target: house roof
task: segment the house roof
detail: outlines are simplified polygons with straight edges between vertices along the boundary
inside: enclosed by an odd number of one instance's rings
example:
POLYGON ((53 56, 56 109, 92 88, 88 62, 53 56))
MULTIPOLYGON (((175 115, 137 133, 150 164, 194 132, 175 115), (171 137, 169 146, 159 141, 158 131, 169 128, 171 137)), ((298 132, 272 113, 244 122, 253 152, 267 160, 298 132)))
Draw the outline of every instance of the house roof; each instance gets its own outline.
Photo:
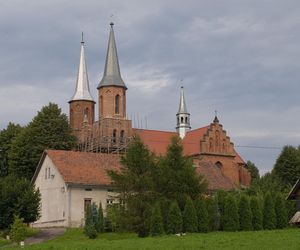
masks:
POLYGON ((221 169, 214 164, 210 162, 200 162, 198 166, 196 168, 196 172, 199 174, 203 175, 208 182, 208 189, 211 190, 217 190, 221 189, 226 190, 232 190, 236 188, 232 182, 227 177, 223 175, 221 169))
POLYGON ((200 152, 200 140, 203 138, 209 127, 210 126, 207 126, 203 127, 189 131, 188 131, 183 139, 184 154, 187 155, 192 155, 199 154, 200 152))
MULTIPOLYGON (((107 173, 107 170, 120 170, 120 156, 113 154, 108 154, 92 153, 72 151, 56 150, 46 150, 43 155, 38 167, 40 168, 46 155, 49 157, 58 170, 61 175, 63 179, 67 184, 94 185, 100 185, 107 186, 111 185, 111 180, 107 173)), ((38 173, 39 169, 38 168, 33 179, 34 182, 38 173)))
POLYGON ((300 187, 300 179, 298 179, 291 190, 287 198, 287 200, 295 200, 300 187))

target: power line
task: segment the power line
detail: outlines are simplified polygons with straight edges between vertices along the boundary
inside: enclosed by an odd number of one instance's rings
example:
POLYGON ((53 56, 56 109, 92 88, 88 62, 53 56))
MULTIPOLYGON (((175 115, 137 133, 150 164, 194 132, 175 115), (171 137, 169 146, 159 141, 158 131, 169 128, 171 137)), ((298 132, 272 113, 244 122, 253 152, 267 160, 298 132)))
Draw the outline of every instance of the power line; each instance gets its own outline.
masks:
POLYGON ((263 149, 271 149, 269 150, 276 149, 281 150, 282 148, 283 147, 279 147, 263 146, 259 146, 245 145, 246 146, 242 145, 236 145, 233 147, 248 148, 263 149))

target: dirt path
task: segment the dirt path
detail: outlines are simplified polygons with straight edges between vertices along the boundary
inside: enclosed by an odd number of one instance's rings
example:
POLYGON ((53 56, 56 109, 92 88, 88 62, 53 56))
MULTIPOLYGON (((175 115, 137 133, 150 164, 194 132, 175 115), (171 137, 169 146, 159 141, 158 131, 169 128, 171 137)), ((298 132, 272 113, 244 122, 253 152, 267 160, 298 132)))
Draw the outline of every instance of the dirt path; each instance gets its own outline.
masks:
POLYGON ((33 236, 26 239, 25 241, 25 245, 30 245, 40 243, 57 237, 58 236, 62 235, 67 230, 64 228, 49 228, 45 229, 41 229, 40 232, 33 236))

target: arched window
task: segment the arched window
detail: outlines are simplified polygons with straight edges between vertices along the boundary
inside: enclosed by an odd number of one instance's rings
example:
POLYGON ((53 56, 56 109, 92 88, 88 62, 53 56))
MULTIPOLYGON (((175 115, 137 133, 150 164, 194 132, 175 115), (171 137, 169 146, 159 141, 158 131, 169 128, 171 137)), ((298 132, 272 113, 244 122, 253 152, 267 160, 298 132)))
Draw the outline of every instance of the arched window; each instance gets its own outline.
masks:
POLYGON ((188 123, 188 118, 186 117, 185 119, 185 123, 188 123))
POLYGON ((216 162, 215 164, 218 168, 222 168, 223 165, 222 164, 220 161, 216 162))
POLYGON ((181 123, 185 122, 184 121, 184 118, 182 116, 181 118, 181 123))
POLYGON ((115 128, 113 131, 113 137, 112 140, 114 144, 116 141, 117 131, 115 128))
POLYGON ((179 124, 179 117, 177 117, 177 124, 179 124))
POLYGON ((87 109, 86 107, 84 111, 84 116, 87 117, 88 117, 89 111, 88 107, 87 109))
POLYGON ((123 144, 124 140, 124 132, 125 134, 124 130, 121 130, 120 135, 120 140, 123 144))
POLYGON ((103 97, 101 94, 100 99, 100 115, 103 115, 103 97))
POLYGON ((119 107, 120 97, 121 96, 117 95, 115 97, 115 114, 119 114, 119 107))

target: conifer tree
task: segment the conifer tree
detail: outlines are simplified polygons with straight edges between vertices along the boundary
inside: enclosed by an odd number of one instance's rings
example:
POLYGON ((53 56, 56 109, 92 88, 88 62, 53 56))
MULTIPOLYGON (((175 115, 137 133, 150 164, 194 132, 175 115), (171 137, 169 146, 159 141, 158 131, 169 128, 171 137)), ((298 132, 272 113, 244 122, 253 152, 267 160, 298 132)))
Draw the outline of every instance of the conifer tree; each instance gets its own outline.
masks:
POLYGON ((166 231, 168 234, 172 234, 181 233, 182 231, 182 226, 183 222, 182 219, 182 215, 179 207, 176 201, 172 202, 168 210, 167 220, 166 227, 166 231))
POLYGON ((93 239, 97 237, 97 232, 94 219, 94 212, 92 208, 92 206, 88 206, 86 210, 85 217, 84 234, 91 239, 93 239))
POLYGON ((155 186, 156 192, 162 195, 162 197, 166 198, 170 200, 176 200, 180 208, 183 210, 185 202, 188 196, 194 199, 206 190, 207 184, 203 177, 196 173, 196 169, 193 165, 191 158, 185 157, 183 154, 183 148, 181 140, 178 136, 172 138, 166 154, 166 156, 160 158, 159 165, 155 170, 156 171, 155 176, 160 178, 155 178, 155 186))
POLYGON ((206 204, 204 200, 204 199, 200 198, 202 199, 197 199, 195 202, 195 207, 197 215, 198 221, 198 232, 208 232, 208 214, 206 204))
POLYGON ((263 218, 263 223, 264 229, 266 229, 271 230, 276 228, 276 217, 274 205, 273 199, 270 193, 267 193, 264 200, 263 218))
POLYGON ((225 200, 228 193, 229 192, 227 192, 223 190, 219 190, 218 192, 217 190, 217 194, 216 196, 218 203, 218 210, 220 214, 220 226, 218 230, 223 230, 224 224, 223 220, 224 216, 225 200))
POLYGON ((183 213, 183 231, 186 232, 197 232, 198 226, 197 221, 197 216, 196 211, 192 200, 189 196, 186 201, 185 207, 183 213))
POLYGON ((139 237, 144 237, 149 234, 149 230, 152 204, 155 198, 153 190, 153 171, 155 164, 154 157, 143 143, 139 137, 134 137, 128 146, 126 154, 121 159, 121 171, 109 171, 109 173, 117 190, 124 201, 126 205, 126 217, 129 228, 137 233, 139 237))
POLYGON ((219 230, 220 226, 220 214, 218 204, 218 200, 217 196, 213 196, 215 197, 207 198, 206 201, 207 208, 208 214, 208 222, 209 220, 208 229, 210 231, 215 231, 219 230))
POLYGON ((164 233, 163 224, 163 220, 161 214, 160 204, 157 202, 153 208, 152 210, 151 219, 150 230, 150 234, 153 236, 158 236, 163 234, 164 233))
POLYGON ((285 203, 285 201, 280 194, 277 194, 276 196, 275 205, 276 223, 276 228, 281 229, 285 228, 287 225, 287 211, 285 203))
POLYGON ((223 217, 224 225, 224 231, 237 231, 239 227, 239 221, 238 210, 236 202, 236 199, 232 196, 234 195, 228 195, 226 198, 225 202, 224 213, 224 219, 223 217))
POLYGON ((244 195, 243 194, 240 198, 239 207, 239 220, 240 224, 239 229, 243 231, 247 231, 252 230, 252 214, 250 206, 250 204, 248 196, 244 195))
POLYGON ((67 116, 61 112, 61 109, 55 104, 51 103, 47 106, 44 106, 33 119, 16 137, 13 141, 8 156, 9 169, 10 173, 18 177, 23 177, 31 179, 42 154, 45 149, 61 149, 67 150, 75 146, 76 139, 72 133, 70 126, 69 127, 67 116))
POLYGON ((98 214, 96 224, 96 229, 98 233, 100 233, 104 232, 104 219, 102 205, 100 201, 98 209, 98 214))
POLYGON ((257 230, 256 231, 264 229, 263 228, 263 215, 261 206, 259 202, 259 200, 256 196, 252 196, 254 197, 251 197, 250 205, 252 214, 252 222, 253 230, 257 230))

